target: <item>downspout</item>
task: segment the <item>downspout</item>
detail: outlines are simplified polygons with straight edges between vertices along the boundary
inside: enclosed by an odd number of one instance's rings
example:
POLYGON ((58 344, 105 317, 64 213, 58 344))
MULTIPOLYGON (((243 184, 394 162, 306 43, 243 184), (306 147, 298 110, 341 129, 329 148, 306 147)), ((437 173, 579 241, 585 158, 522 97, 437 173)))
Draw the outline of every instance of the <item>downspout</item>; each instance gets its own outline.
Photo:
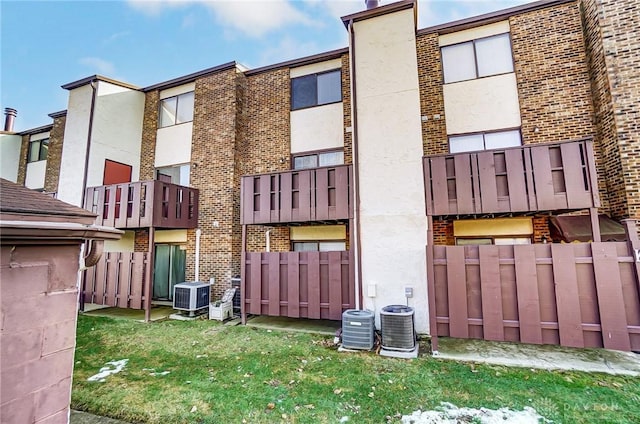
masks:
POLYGON ((87 255, 84 256, 84 265, 81 270, 83 270, 94 266, 97 264, 103 253, 104 247, 104 240, 89 240, 90 249, 87 255))
POLYGON ((195 270, 194 281, 198 282, 199 280, 200 282, 199 275, 199 267, 200 245, 201 233, 201 229, 197 229, 195 233, 196 237, 195 246, 195 270))
POLYGON ((362 296, 361 281, 362 270, 361 265, 361 254, 360 207, 359 178, 358 141, 357 109, 356 86, 356 78, 355 74, 356 68, 355 60, 356 56, 355 51, 355 34, 353 28, 353 20, 350 20, 348 26, 349 37, 350 75, 352 140, 353 172, 353 187, 355 199, 354 216, 355 247, 354 258, 355 262, 354 266, 355 298, 355 309, 360 309, 362 296))
POLYGON ((274 228, 270 228, 265 232, 266 244, 266 252, 270 252, 270 234, 273 229, 274 228))
POLYGON ((94 78, 90 83, 92 90, 92 96, 89 121, 88 128, 87 141, 87 145, 85 159, 83 180, 80 207, 84 207, 87 181, 88 179, 88 170, 90 155, 92 132, 94 115, 95 105, 97 93, 97 80, 94 78))

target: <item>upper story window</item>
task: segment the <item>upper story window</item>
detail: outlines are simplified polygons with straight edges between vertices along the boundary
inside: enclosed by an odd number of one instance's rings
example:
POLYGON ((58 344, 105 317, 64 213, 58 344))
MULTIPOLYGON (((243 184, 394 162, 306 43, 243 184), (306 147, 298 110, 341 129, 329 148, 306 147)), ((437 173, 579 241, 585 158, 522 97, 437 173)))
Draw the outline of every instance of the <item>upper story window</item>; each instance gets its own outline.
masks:
POLYGON ((463 135, 449 136, 449 147, 450 153, 454 153, 505 148, 521 146, 521 136, 519 128, 513 130, 501 131, 467 134, 463 135))
POLYGON ((194 92, 193 91, 167 98, 161 100, 160 106, 159 127, 161 128, 192 121, 193 120, 194 106, 194 92))
POLYGON ((327 72, 307 75, 291 79, 291 110, 295 110, 305 108, 338 102, 342 101, 341 74, 341 70, 333 70, 327 72))
POLYGON ((305 169, 344 164, 344 154, 342 150, 332 151, 320 152, 308 154, 294 155, 293 160, 293 169, 305 169))
POLYGON ((513 72, 513 60, 509 33, 501 34, 443 47, 441 48, 444 74, 444 83, 450 83, 506 73, 513 72))
POLYGON ((44 138, 46 139, 42 139, 29 142, 29 151, 27 163, 45 160, 47 159, 49 144, 49 138, 44 138))

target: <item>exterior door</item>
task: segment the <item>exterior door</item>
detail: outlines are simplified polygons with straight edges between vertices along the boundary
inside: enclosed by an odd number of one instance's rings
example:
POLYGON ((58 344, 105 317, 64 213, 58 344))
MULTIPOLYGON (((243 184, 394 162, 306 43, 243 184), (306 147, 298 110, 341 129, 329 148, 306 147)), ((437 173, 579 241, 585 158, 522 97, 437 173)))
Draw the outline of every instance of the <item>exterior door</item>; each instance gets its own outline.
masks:
POLYGON ((185 281, 185 272, 186 250, 181 249, 180 245, 160 244, 156 244, 155 249, 154 269, 153 300, 172 300, 173 296, 173 287, 174 285, 185 281))

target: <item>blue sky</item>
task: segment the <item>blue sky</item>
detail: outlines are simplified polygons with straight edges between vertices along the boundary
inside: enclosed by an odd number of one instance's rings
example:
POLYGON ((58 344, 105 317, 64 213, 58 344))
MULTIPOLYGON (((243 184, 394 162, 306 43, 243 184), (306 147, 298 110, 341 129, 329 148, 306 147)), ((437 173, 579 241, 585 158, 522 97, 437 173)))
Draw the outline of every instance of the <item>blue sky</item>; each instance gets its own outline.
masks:
MULTIPOLYGON (((250 68, 254 68, 347 46, 347 34, 339 17, 365 9, 364 0, 153 0, 90 1, 84 0, 58 1, 0 0, 0 41, 1 49, 0 80, 1 108, 12 107, 18 110, 15 130, 19 131, 51 123, 48 113, 66 109, 68 93, 61 85, 95 74, 99 74, 143 87, 235 60, 250 68)), ((419 28, 430 26, 530 2, 530 0, 419 0, 419 28)), ((393 2, 381 0, 381 5, 393 2)))

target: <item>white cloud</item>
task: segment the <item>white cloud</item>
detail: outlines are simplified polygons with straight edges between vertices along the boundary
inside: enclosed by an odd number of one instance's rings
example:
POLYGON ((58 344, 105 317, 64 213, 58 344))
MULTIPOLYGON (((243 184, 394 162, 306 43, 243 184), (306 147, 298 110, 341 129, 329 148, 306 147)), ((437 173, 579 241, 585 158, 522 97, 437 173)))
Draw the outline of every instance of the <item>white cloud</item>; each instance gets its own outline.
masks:
POLYGON ((165 9, 181 7, 189 5, 199 5, 207 7, 214 15, 216 20, 227 30, 233 30, 252 37, 260 37, 274 30, 290 25, 318 26, 320 24, 295 6, 295 2, 288 0, 151 0, 128 0, 128 4, 133 8, 148 15, 158 15, 165 9))
POLYGON ((132 33, 129 31, 122 31, 113 34, 103 40, 103 44, 108 44, 112 43, 121 38, 123 38, 128 36, 132 33))
POLYGON ((322 48, 313 42, 302 43, 292 37, 286 36, 279 41, 279 43, 263 50, 259 60, 260 60, 256 67, 272 64, 307 56, 327 50, 322 48))
POLYGON ((115 72, 115 66, 110 62, 100 58, 94 57, 85 57, 78 60, 78 64, 84 65, 92 69, 92 72, 95 72, 99 74, 109 75, 113 75, 115 72))

